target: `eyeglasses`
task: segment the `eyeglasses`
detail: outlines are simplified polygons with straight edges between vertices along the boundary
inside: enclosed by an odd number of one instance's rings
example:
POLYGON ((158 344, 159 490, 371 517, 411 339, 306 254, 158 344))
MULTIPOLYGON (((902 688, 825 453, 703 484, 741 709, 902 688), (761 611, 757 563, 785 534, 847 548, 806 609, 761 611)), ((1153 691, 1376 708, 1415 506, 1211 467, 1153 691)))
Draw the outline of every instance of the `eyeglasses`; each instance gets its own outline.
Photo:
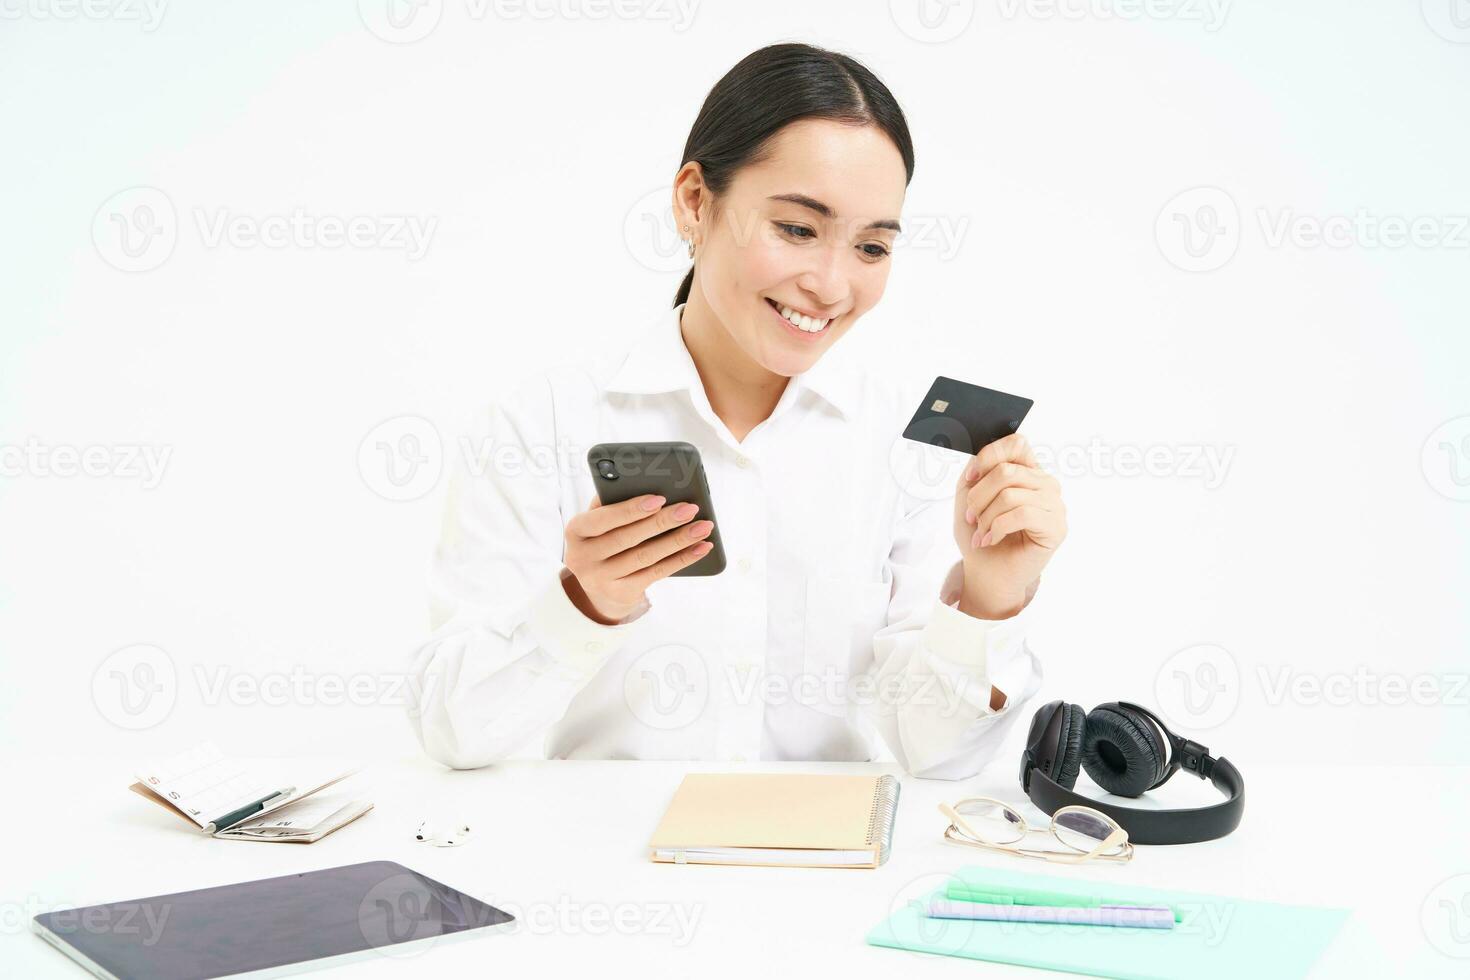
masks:
POLYGON ((1133 845, 1128 841, 1127 832, 1106 814, 1086 806, 1071 805, 1060 808, 1052 815, 1049 829, 1031 828, 1016 810, 1001 801, 987 797, 966 798, 952 805, 940 804, 939 809, 951 822, 944 834, 945 839, 956 843, 995 850, 1062 863, 1079 863, 1091 860, 1126 862, 1133 856, 1133 845), (1019 844, 1029 834, 1049 833, 1068 849, 1063 851, 1024 847, 1019 844))

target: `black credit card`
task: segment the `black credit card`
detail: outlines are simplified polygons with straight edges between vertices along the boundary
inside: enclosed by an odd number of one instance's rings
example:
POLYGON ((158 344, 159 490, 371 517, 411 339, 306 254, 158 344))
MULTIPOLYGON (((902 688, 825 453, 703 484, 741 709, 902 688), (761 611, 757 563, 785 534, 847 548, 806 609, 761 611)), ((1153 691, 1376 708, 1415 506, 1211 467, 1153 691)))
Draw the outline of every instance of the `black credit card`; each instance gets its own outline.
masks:
POLYGON ((914 441, 973 455, 986 445, 1015 432, 1033 404, 1032 400, 941 376, 936 379, 903 433, 904 437, 914 441))

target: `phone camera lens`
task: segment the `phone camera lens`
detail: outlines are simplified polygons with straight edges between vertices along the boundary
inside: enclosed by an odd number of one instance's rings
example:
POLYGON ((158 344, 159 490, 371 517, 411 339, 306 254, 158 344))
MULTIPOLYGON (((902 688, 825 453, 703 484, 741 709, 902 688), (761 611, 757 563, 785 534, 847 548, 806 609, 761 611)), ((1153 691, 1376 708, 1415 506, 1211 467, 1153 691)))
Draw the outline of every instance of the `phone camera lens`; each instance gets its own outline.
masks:
POLYGON ((606 480, 614 480, 618 479, 618 475, 616 467, 613 460, 609 459, 600 459, 596 464, 599 475, 606 480))

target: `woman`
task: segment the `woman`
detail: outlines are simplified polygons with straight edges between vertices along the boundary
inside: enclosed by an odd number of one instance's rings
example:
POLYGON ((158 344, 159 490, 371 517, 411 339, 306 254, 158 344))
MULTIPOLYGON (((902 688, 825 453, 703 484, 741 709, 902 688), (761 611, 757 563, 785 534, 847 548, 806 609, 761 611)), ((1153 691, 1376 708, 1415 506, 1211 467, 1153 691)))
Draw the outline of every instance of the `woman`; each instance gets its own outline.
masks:
POLYGON ((691 131, 673 189, 673 211, 694 263, 673 304, 630 351, 534 382, 495 407, 484 435, 493 464, 461 484, 452 497, 435 571, 438 630, 414 657, 421 695, 412 718, 425 751, 448 766, 468 769, 526 750, 557 758, 871 760, 886 747, 914 775, 968 777, 987 763, 1040 679, 1019 616, 1067 528, 1059 488, 1018 435, 990 444, 971 458, 950 499, 924 500, 904 491, 889 472, 889 450, 920 395, 857 368, 832 348, 881 298, 914 160, 904 116, 889 90, 859 62, 809 45, 780 43, 747 56, 713 87, 691 131), (719 576, 669 577, 709 551, 709 517, 650 496, 601 507, 583 456, 597 442, 686 440, 700 450, 729 563, 719 576))

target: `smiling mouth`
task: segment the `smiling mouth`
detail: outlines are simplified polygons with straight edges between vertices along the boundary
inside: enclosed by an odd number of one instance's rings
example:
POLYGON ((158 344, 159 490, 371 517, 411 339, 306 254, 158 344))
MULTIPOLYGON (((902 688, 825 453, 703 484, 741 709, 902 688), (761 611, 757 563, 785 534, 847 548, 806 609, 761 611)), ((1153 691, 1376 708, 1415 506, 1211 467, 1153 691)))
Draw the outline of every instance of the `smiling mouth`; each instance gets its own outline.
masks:
POLYGON ((790 307, 779 304, 770 298, 766 298, 766 303, 791 327, 803 333, 813 335, 820 334, 830 325, 834 318, 820 319, 811 317, 797 311, 790 307))

